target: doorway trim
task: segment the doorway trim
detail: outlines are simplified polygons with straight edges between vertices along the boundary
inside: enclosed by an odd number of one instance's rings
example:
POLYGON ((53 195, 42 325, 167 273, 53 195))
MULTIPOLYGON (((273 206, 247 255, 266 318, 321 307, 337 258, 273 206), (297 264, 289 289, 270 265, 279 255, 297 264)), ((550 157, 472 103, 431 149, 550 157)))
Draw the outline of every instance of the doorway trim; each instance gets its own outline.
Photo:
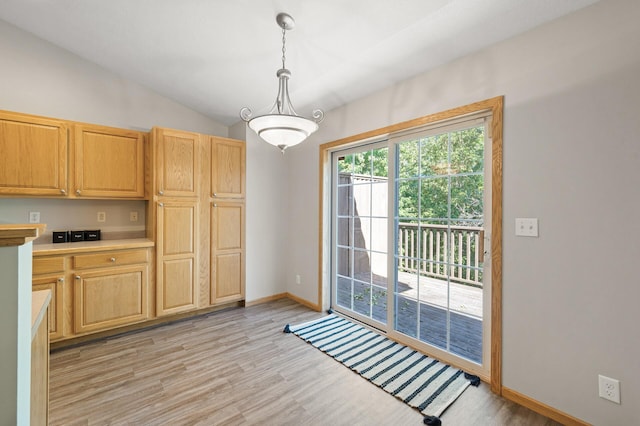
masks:
POLYGON ((327 263, 331 256, 331 204, 326 195, 331 193, 331 152, 336 149, 381 138, 393 133, 483 111, 491 111, 492 118, 491 127, 491 148, 492 152, 491 177, 491 225, 492 229, 491 250, 491 362, 490 370, 491 380, 490 386, 493 393, 502 395, 502 230, 503 122, 503 95, 492 98, 366 132, 323 144, 319 148, 319 203, 318 292, 317 307, 319 311, 329 307, 331 268, 327 263))

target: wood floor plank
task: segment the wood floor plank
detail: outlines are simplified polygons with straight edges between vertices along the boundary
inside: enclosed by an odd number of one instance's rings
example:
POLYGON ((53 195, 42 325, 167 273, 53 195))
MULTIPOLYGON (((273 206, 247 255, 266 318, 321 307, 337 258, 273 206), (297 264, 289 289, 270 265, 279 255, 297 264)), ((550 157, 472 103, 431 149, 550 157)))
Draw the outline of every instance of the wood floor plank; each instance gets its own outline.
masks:
MULTIPOLYGON (((301 425, 421 425, 422 415, 295 336, 282 333, 283 325, 309 321, 322 315, 286 298, 252 307, 226 310, 162 326, 114 337, 52 352, 50 364, 50 425, 57 425, 301 425)), ((451 425, 557 425, 552 421, 490 393, 489 387, 483 384, 478 388, 469 388, 442 416, 443 423, 451 425)))

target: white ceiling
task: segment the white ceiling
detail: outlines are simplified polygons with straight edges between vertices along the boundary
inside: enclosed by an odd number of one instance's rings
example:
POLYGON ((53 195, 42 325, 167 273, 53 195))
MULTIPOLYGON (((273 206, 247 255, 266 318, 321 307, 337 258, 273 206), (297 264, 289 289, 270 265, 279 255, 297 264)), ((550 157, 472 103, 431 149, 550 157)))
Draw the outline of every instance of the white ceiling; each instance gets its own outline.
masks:
POLYGON ((277 90, 276 70, 281 67, 281 30, 274 21, 278 12, 287 12, 295 18, 296 28, 287 33, 287 68, 291 69, 290 94, 297 112, 308 117, 312 108, 321 108, 327 111, 412 76, 533 28, 544 23, 596 2, 592 0, 191 0, 0 0, 0 18, 214 119, 227 126, 239 121, 238 111, 246 105, 257 114, 266 112, 274 102, 277 90))

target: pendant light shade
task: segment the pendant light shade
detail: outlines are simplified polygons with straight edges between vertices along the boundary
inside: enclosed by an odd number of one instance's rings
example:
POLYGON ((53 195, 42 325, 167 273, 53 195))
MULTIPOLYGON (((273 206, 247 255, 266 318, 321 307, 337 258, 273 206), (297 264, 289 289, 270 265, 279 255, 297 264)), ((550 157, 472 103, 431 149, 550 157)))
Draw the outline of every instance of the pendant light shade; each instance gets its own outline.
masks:
POLYGON ((249 127, 265 141, 270 144, 280 148, 283 152, 288 147, 296 145, 304 141, 307 137, 318 129, 318 124, 311 120, 298 116, 274 114, 270 114, 257 117, 249 121, 249 127))
POLYGON ((266 142, 279 148, 283 154, 288 147, 299 144, 319 128, 318 124, 324 119, 324 114, 320 109, 313 110, 313 120, 300 116, 295 112, 288 93, 288 81, 292 74, 285 66, 285 39, 286 31, 294 28, 295 22, 291 16, 281 12, 276 18, 276 22, 282 29, 282 68, 277 71, 277 75, 279 82, 278 93, 274 105, 268 114, 252 118, 252 111, 245 107, 240 112, 240 116, 257 135, 266 142))

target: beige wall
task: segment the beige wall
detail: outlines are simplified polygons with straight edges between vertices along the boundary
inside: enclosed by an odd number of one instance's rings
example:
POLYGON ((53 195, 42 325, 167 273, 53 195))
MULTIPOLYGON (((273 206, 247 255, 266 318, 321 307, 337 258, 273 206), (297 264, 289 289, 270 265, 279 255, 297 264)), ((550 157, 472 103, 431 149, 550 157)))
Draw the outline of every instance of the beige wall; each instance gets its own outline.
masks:
POLYGON ((287 257, 288 249, 288 224, 291 214, 287 177, 288 179, 286 156, 282 155, 278 149, 260 140, 252 131, 246 132, 246 123, 240 122, 230 128, 230 137, 244 140, 246 135, 246 264, 246 301, 252 301, 286 292, 286 278, 285 273, 288 269, 290 261, 287 257))
POLYGON ((0 20, 0 52, 2 59, 0 70, 0 109, 71 120, 145 131, 154 126, 161 126, 199 132, 226 137, 228 133, 227 127, 191 110, 140 85, 127 80, 71 53, 55 46, 0 20))
POLYGON ((327 113, 320 131, 305 143, 287 152, 290 204, 288 252, 287 290, 315 303, 318 248, 318 144, 499 95, 505 95, 504 128, 504 216, 503 385, 596 425, 640 425, 640 416, 635 402, 640 400, 640 340, 637 332, 639 291, 637 264, 640 257, 640 139, 640 3, 636 0, 607 0, 517 37, 424 74, 327 113), (622 406, 598 398, 597 375, 602 374, 621 380, 622 406), (540 238, 514 237, 515 217, 539 217, 540 238), (307 278, 301 286, 295 285, 295 273, 307 278))
POLYGON ((40 212, 40 222, 48 225, 44 234, 36 240, 33 244, 51 243, 53 230, 101 230, 104 235, 108 233, 134 233, 133 235, 144 235, 146 201, 106 200, 46 199, 39 198, 0 198, 0 223, 28 223, 29 212, 40 212), (97 222, 97 212, 106 212, 106 222, 97 222), (130 222, 130 212, 138 212, 138 221, 130 222))

